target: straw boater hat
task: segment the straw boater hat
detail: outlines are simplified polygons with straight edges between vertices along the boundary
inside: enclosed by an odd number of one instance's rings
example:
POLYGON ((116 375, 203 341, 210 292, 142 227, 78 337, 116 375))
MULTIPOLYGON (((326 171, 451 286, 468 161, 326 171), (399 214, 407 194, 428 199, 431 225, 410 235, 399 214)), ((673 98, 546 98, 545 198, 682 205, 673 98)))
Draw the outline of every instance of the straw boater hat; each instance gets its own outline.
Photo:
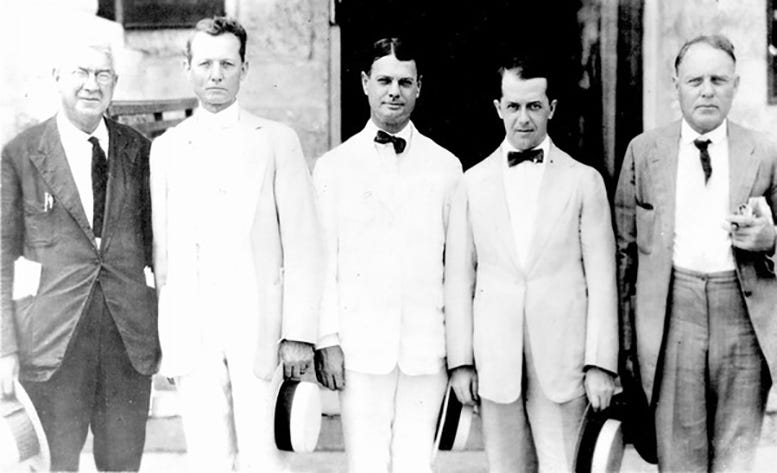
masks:
POLYGON ((463 405, 457 397, 449 381, 438 418, 435 435, 434 454, 439 450, 449 451, 452 450, 464 450, 469 436, 473 413, 473 407, 468 405, 463 405))
POLYGON ((309 381, 284 379, 283 374, 283 369, 280 365, 275 371, 272 382, 272 389, 275 394, 274 411, 274 435, 277 448, 284 451, 297 452, 312 452, 317 444, 321 426, 321 401, 319 388, 317 384, 309 381))
POLYGON ((590 404, 586 407, 583 418, 579 429, 575 457, 574 469, 575 473, 599 473, 620 472, 624 451, 623 416, 625 404, 621 395, 615 395, 612 400, 609 408, 596 412, 590 404))
POLYGON ((0 398, 0 471, 49 471, 50 457, 47 439, 32 403, 20 383, 14 381, 14 396, 8 399, 0 398))

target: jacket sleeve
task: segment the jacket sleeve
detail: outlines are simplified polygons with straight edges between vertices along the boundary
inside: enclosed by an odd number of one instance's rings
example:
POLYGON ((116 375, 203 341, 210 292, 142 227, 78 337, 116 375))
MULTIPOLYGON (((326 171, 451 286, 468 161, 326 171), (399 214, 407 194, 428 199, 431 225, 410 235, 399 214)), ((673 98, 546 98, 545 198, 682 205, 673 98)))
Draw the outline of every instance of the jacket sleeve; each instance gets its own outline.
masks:
POLYGON ((282 339, 315 343, 318 336, 318 322, 323 280, 323 249, 316 198, 311 176, 296 133, 288 127, 280 126, 274 130, 273 146, 276 166, 274 180, 275 202, 283 255, 283 284, 282 339))
POLYGON ((316 164, 313 174, 313 179, 317 193, 324 243, 324 260, 325 264, 323 294, 321 305, 319 329, 317 344, 318 348, 339 344, 339 305, 337 276, 338 272, 338 233, 336 211, 337 193, 337 185, 328 158, 322 158, 316 164))
POLYGON ((0 187, 1 196, 0 209, 2 218, 0 248, 1 259, 0 264, 0 291, 2 303, 2 314, 0 314, 0 356, 10 355, 18 351, 14 321, 12 295, 14 276, 14 262, 22 254, 23 236, 23 216, 21 183, 17 170, 14 165, 10 151, 6 148, 2 152, 2 160, 0 166, 0 171, 2 175, 0 187))
POLYGON ((632 354, 636 349, 634 334, 634 310, 633 303, 636 293, 636 284, 638 261, 636 238, 636 188, 634 146, 633 141, 629 146, 623 161, 614 199, 614 205, 616 244, 617 273, 619 301, 619 331, 620 347, 622 354, 632 354))
POLYGON ((586 328, 585 365, 599 367, 613 372, 617 372, 618 340, 617 290, 615 256, 615 239, 613 234, 611 213, 603 180, 597 171, 589 169, 588 177, 584 186, 580 222, 580 237, 584 271, 588 293, 586 328))
POLYGON ((469 213, 470 212, 466 180, 462 178, 453 196, 448 224, 445 254, 445 321, 448 369, 452 369, 462 365, 474 365, 473 340, 473 302, 476 278, 477 259, 469 213))
POLYGON ((157 292, 166 284, 167 268, 167 172, 166 154, 164 150, 164 136, 154 141, 151 147, 149 162, 150 172, 149 183, 151 204, 150 218, 153 237, 152 251, 153 257, 153 265, 157 292))

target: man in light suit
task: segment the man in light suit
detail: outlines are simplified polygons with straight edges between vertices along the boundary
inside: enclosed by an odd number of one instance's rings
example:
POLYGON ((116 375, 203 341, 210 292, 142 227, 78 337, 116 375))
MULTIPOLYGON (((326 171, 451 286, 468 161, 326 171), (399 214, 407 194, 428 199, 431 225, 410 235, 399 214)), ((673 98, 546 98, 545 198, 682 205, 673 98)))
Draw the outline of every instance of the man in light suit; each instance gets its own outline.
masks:
POLYGON ((296 134, 285 125, 257 117, 239 107, 236 96, 249 67, 245 59, 246 31, 232 18, 216 17, 199 21, 187 46, 185 69, 200 105, 194 115, 155 140, 151 151, 151 183, 153 208, 154 256, 160 302, 161 373, 174 378, 182 405, 182 417, 191 467, 205 471, 251 470, 276 471, 285 469, 284 458, 274 445, 271 379, 280 359, 286 377, 299 378, 312 364, 323 276, 322 257, 314 188, 296 134))
POLYGON ((314 173, 326 240, 328 263, 316 364, 318 379, 329 388, 339 390, 346 453, 350 473, 377 472, 415 472, 430 472, 435 425, 446 384, 443 303, 443 257, 450 196, 462 172, 459 159, 420 133, 410 120, 421 86, 416 53, 408 43, 396 38, 385 38, 373 44, 362 73, 362 85, 372 113, 364 129, 317 160, 314 173))
POLYGON ((491 473, 532 470, 535 450, 541 471, 571 471, 578 427, 588 400, 595 409, 607 408, 614 389, 614 373, 617 367, 617 330, 614 240, 604 183, 597 171, 578 162, 555 146, 547 134, 547 124, 555 112, 556 100, 552 99, 549 76, 543 65, 528 58, 512 58, 499 69, 500 97, 493 102, 505 126, 506 138, 493 154, 466 172, 452 204, 445 261, 445 298, 448 364, 457 396, 465 403, 480 401, 486 451, 491 473))
POLYGON ((136 131, 104 117, 117 82, 110 46, 79 38, 65 48, 53 73, 62 102, 57 115, 19 134, 2 151, 2 315, 0 319, 0 383, 3 395, 13 394, 13 379, 18 377, 34 404, 49 442, 52 471, 78 470, 81 450, 91 427, 94 438, 94 460, 99 471, 138 470, 143 449, 152 375, 156 370, 159 356, 155 293, 145 282, 151 275, 151 233, 148 158, 149 142, 136 131))
POLYGON ((777 371, 777 286, 772 258, 775 244, 774 212, 777 195, 777 151, 765 137, 726 120, 738 86, 734 48, 728 39, 718 35, 693 38, 681 48, 675 60, 675 83, 683 120, 641 134, 630 143, 623 163, 615 199, 621 313, 622 377, 639 380, 654 409, 659 469, 669 471, 742 471, 751 469, 763 418, 768 389, 777 371), (744 204, 743 215, 737 209, 744 204))

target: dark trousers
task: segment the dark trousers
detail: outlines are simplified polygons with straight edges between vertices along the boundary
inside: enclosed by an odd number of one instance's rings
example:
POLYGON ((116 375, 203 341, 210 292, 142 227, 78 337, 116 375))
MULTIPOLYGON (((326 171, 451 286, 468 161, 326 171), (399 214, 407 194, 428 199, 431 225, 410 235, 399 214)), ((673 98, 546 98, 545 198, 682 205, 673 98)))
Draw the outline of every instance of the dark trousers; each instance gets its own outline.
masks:
POLYGON ((60 368, 50 379, 44 382, 22 382, 38 413, 47 436, 51 452, 51 470, 56 471, 77 471, 79 466, 79 458, 90 426, 94 437, 93 454, 97 469, 101 471, 135 471, 139 469, 145 438, 145 430, 149 403, 151 378, 137 372, 132 366, 120 335, 106 305, 103 293, 98 283, 95 288, 88 308, 79 323, 60 368))
POLYGON ((755 335, 735 273, 731 272, 704 274, 675 268, 673 275, 664 350, 656 406, 657 447, 659 470, 690 472, 748 471, 752 469, 771 381, 767 366, 755 335))

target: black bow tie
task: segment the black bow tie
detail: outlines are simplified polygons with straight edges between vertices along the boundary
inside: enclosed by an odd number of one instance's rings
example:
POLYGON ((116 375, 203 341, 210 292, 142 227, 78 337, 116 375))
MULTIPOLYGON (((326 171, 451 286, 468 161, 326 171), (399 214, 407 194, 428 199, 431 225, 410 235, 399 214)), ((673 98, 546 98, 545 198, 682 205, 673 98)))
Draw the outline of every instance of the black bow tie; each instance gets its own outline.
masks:
POLYGON ((381 144, 392 143, 392 144, 397 155, 403 152, 406 146, 406 140, 400 137, 395 136, 387 133, 379 129, 374 139, 374 141, 381 144))
POLYGON ((530 149, 532 150, 520 151, 510 151, 507 153, 508 163, 510 167, 517 165, 525 161, 530 161, 534 163, 543 163, 544 153, 542 149, 530 149))

